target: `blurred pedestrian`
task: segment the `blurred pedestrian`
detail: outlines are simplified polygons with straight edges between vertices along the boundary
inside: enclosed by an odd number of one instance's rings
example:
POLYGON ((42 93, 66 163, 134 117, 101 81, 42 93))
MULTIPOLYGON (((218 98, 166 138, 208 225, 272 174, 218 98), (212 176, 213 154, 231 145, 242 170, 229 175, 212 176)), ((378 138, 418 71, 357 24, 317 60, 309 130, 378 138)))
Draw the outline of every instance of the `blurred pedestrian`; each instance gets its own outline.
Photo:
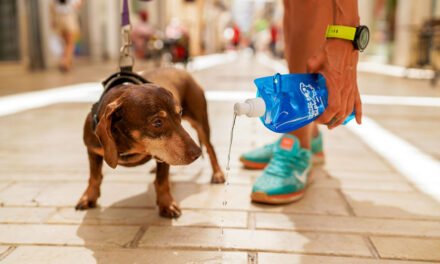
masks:
POLYGON ((239 26, 235 23, 234 23, 232 28, 233 32, 232 41, 231 39, 232 46, 236 49, 238 49, 240 43, 241 37, 241 32, 239 26))
POLYGON ((144 58, 147 56, 148 42, 153 36, 155 33, 154 27, 149 24, 149 13, 145 10, 143 10, 138 13, 139 17, 139 21, 133 26, 132 35, 132 40, 134 45, 135 53, 138 58, 144 58))
POLYGON ((273 56, 277 56, 276 47, 278 40, 278 28, 276 24, 276 23, 273 22, 270 27, 270 37, 271 35, 270 41, 270 45, 269 43, 270 50, 273 56))
MULTIPOLYGON (((368 28, 359 26, 359 20, 357 0, 284 0, 285 13, 284 18, 285 55, 290 73, 320 72, 325 78, 329 96, 327 109, 317 120, 317 122, 325 124, 331 129, 341 124, 350 113, 356 111, 356 120, 360 125, 362 116, 361 101, 357 84, 356 70, 359 50, 363 50, 368 42, 368 28), (331 31, 327 30, 329 25, 333 26, 331 31)), ((310 181, 309 174, 313 160, 317 163, 323 163, 324 159, 322 136, 318 129, 316 122, 302 128, 283 135, 280 139, 273 143, 243 154, 241 160, 245 167, 256 169, 264 169, 263 173, 254 183, 251 197, 253 201, 272 204, 278 204, 296 201, 303 196, 307 185, 310 181)))
POLYGON ((69 71, 72 67, 75 45, 75 41, 79 34, 79 23, 78 12, 82 3, 82 0, 53 0, 50 7, 51 11, 51 21, 52 27, 59 35, 63 41, 64 47, 62 57, 59 63, 59 69, 63 72, 69 71))

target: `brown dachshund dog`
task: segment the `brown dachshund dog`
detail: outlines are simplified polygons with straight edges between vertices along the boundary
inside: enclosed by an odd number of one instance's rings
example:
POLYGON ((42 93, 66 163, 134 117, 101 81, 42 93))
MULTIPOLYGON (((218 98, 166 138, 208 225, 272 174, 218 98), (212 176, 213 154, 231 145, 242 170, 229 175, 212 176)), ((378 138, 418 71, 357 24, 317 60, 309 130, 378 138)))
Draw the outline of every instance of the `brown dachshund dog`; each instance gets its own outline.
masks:
POLYGON ((169 178, 169 171, 170 165, 184 165, 192 163, 201 155, 201 150, 181 125, 182 118, 188 120, 197 132, 201 144, 205 145, 210 159, 213 172, 211 180, 214 183, 221 183, 225 181, 224 175, 218 163, 214 149, 210 141, 210 131, 207 112, 207 105, 203 90, 187 72, 171 68, 165 68, 141 75, 152 83, 138 84, 123 84, 116 86, 104 94, 99 102, 95 105, 96 121, 90 112, 86 119, 84 129, 84 142, 87 148, 90 168, 89 184, 76 206, 77 211, 95 207, 100 193, 100 186, 103 178, 102 171, 103 159, 112 169, 119 165, 130 167, 143 164, 152 159, 156 159, 157 164, 155 186, 160 216, 168 217, 180 217, 181 211, 170 193, 169 178))

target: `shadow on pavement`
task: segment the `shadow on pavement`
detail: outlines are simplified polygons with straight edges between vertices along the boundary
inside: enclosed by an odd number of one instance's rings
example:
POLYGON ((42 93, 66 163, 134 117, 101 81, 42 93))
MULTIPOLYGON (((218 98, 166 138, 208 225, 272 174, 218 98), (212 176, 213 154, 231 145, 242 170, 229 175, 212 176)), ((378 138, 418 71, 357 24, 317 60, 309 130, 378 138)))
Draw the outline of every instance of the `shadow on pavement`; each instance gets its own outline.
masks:
MULTIPOLYGON (((272 254, 259 253, 258 263, 299 263, 304 264, 327 263, 366 263, 370 264, 377 263, 380 258, 400 260, 425 261, 429 260, 434 261, 439 260, 431 256, 434 244, 430 249, 411 251, 406 244, 408 252, 401 253, 406 250, 404 243, 399 244, 399 239, 432 239, 432 225, 439 219, 438 215, 423 214, 414 212, 411 208, 411 203, 406 206, 395 206, 385 205, 393 202, 384 200, 382 204, 367 198, 363 199, 343 192, 343 187, 340 180, 332 176, 323 167, 313 168, 314 179, 302 200, 288 205, 275 206, 259 204, 254 204, 259 210, 281 214, 283 219, 279 222, 274 222, 271 227, 255 227, 259 229, 268 229, 279 231, 299 232, 301 241, 308 241, 297 251, 285 252, 281 248, 280 253, 272 254), (314 187, 321 181, 332 179, 332 188, 335 188, 345 203, 347 214, 342 215, 329 209, 325 214, 291 209, 296 206, 301 207, 310 201, 322 189, 314 187), (372 237, 389 239, 387 243, 394 243, 398 255, 390 256, 390 250, 384 250, 385 254, 381 256, 380 250, 373 242, 372 237), (323 219, 315 221, 317 219, 330 216, 338 218, 328 223, 323 219)), ((405 193, 401 194, 417 195, 426 200, 438 205, 433 199, 421 193, 411 192, 405 193)), ((381 191, 369 190, 373 194, 381 195, 381 191)), ((327 203, 324 198, 318 203, 327 203)))
MULTIPOLYGON (((156 195, 153 183, 149 183, 145 192, 133 196, 119 201, 105 208, 98 207, 87 211, 77 231, 77 235, 84 240, 84 247, 93 252, 93 256, 97 263, 105 264, 114 263, 180 263, 178 254, 179 250, 169 251, 163 251, 163 249, 143 249, 135 250, 143 236, 150 226, 173 226, 173 223, 179 221, 179 219, 171 219, 160 217, 156 205, 156 195), (120 234, 116 230, 122 226, 137 230, 134 235, 130 235, 130 239, 124 242, 123 239, 127 238, 126 234, 120 234), (102 231, 100 227, 108 223, 107 228, 112 228, 116 231, 111 238, 107 235, 102 236, 102 231), (117 241, 113 247, 103 246, 108 245, 110 240, 117 241), (111 254, 119 251, 124 248, 123 254, 111 254), (111 258, 112 255, 117 258, 111 258), (120 237, 122 241, 118 241, 120 237), (126 251, 130 249, 134 251, 126 251)), ((196 189, 196 192, 181 192, 177 194, 173 192, 173 184, 171 174, 171 192, 178 204, 187 198, 187 195, 196 195, 198 191, 203 192, 203 188, 196 189)), ((189 226, 212 226, 214 223, 206 222, 192 222, 189 226)), ((202 174, 199 170, 188 180, 195 182, 202 174)), ((101 198, 106 195, 113 195, 110 193, 102 193, 101 198)), ((183 209, 182 214, 189 213, 183 209)))

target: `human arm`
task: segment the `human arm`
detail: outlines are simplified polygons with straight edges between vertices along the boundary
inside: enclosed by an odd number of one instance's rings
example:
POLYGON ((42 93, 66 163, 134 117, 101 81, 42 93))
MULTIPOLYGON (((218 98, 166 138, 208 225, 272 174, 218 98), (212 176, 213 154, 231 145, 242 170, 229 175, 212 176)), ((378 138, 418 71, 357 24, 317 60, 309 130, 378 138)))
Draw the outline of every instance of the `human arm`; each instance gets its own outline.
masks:
MULTIPOLYGON (((307 65, 308 72, 320 72, 325 78, 328 91, 328 105, 325 112, 316 120, 320 123, 326 124, 331 129, 343 123, 347 116, 355 111, 357 124, 361 124, 362 114, 362 106, 359 92, 357 84, 357 76, 356 72, 358 60, 358 55, 359 51, 354 49, 353 45, 350 41, 338 39, 327 39, 324 45, 317 54, 309 59, 307 65)), ((354 27, 359 26, 359 20, 357 0, 332 0, 333 4, 333 25, 341 25, 354 27)), ((327 9, 321 12, 329 12, 327 9)))

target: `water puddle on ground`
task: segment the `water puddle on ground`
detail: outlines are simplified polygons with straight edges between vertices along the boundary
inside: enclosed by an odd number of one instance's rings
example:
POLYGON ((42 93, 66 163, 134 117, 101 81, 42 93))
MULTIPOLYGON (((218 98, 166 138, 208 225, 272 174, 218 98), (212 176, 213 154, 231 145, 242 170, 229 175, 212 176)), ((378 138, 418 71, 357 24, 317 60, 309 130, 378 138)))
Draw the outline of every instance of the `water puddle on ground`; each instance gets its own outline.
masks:
MULTIPOLYGON (((233 136, 236 119, 237 116, 234 112, 232 126, 231 128, 229 146, 227 159, 226 170, 224 188, 224 199, 222 203, 223 208, 226 209, 228 203, 227 198, 227 194, 229 183, 230 163, 231 155, 231 151, 233 140, 233 136)), ((224 243, 224 217, 222 216, 220 225, 221 231, 220 242, 220 246, 218 249, 219 253, 221 251, 221 247, 224 243)))

